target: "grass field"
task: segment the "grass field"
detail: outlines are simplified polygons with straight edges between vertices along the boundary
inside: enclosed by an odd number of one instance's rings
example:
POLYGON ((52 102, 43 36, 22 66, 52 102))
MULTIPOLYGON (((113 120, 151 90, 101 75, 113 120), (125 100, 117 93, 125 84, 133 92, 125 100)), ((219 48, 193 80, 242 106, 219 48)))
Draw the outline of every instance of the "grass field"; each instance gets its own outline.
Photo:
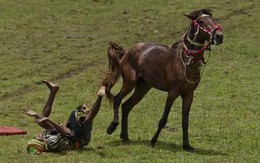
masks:
MULTIPOLYGON (((0 162, 166 162, 260 162, 259 132, 260 80, 259 34, 260 4, 259 0, 225 0, 221 1, 203 0, 106 0, 0 0, 0 31, 1 35, 0 54, 0 126, 8 125, 17 127, 27 130, 27 135, 11 136, 0 136, 0 162), (73 151, 61 153, 46 153, 36 156, 28 155, 26 151, 26 143, 36 134, 42 131, 31 118, 21 114, 20 109, 29 106, 40 113, 48 94, 47 87, 39 82, 44 79, 60 84, 61 88, 57 95, 52 114, 50 118, 59 122, 65 122, 71 110, 85 102, 91 106, 95 99, 99 84, 107 69, 107 63, 106 50, 110 41, 114 41, 127 48, 137 42, 146 41, 171 45, 180 39, 187 29, 189 21, 183 14, 197 9, 208 8, 213 10, 213 15, 224 28, 224 44, 212 48, 211 56, 205 70, 200 84, 196 91, 190 115, 190 143, 197 149, 195 153, 189 153, 182 150, 182 137, 180 99, 175 102, 169 117, 167 126, 174 127, 176 131, 163 130, 155 147, 150 149, 149 142, 156 130, 158 122, 162 114, 167 93, 153 90, 134 108, 129 117, 129 135, 133 143, 129 145, 122 145, 119 136, 120 128, 112 135, 106 135, 106 129, 112 118, 112 107, 108 100, 104 100, 99 115, 95 118, 91 144, 82 151, 73 151)), ((121 85, 117 84, 113 91, 117 92, 121 85)))

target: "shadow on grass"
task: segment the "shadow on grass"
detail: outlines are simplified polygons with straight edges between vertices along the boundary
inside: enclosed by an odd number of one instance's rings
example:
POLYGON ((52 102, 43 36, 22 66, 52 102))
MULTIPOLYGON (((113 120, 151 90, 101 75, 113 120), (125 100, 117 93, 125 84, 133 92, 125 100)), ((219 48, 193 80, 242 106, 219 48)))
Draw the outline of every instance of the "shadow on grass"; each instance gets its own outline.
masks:
MULTIPOLYGON (((110 141, 103 145, 99 145, 95 147, 84 147, 83 149, 75 151, 73 151, 79 153, 92 152, 97 154, 101 157, 107 157, 107 153, 102 150, 107 148, 107 146, 111 147, 126 146, 132 147, 140 145, 146 147, 154 149, 154 150, 158 149, 163 150, 168 150, 168 151, 176 153, 177 152, 185 152, 184 149, 183 151, 182 145, 179 145, 168 142, 161 141, 157 141, 157 142, 154 148, 151 147, 150 144, 150 140, 136 140, 126 144, 124 142, 123 144, 121 140, 117 140, 113 141, 110 141)), ((229 154, 216 150, 210 149, 195 148, 195 151, 193 152, 186 152, 187 154, 194 154, 212 156, 225 156, 229 154)), ((64 155, 69 154, 66 152, 55 152, 52 154, 64 155)))
MULTIPOLYGON (((152 148, 153 150, 163 150, 173 152, 173 153, 182 152, 188 155, 190 154, 195 155, 215 156, 226 156, 227 154, 220 151, 210 149, 206 149, 196 148, 194 152, 186 152, 183 150, 181 145, 178 145, 171 143, 160 141, 158 141, 156 146, 153 148, 150 145, 148 140, 142 140, 134 141, 128 144, 124 144, 120 141, 119 140, 117 141, 113 141, 109 142, 104 145, 100 145, 95 147, 86 147, 80 150, 72 151, 78 153, 78 154, 93 153, 96 155, 97 155, 102 158, 109 158, 109 157, 113 158, 114 156, 114 154, 111 155, 108 149, 106 151, 107 147, 110 148, 124 146, 129 146, 129 148, 133 148, 135 146, 139 146, 137 145, 143 146, 148 148, 152 148)), ((65 152, 55 152, 51 154, 53 155, 57 155, 62 156, 70 154, 68 153, 69 151, 65 152)))
MULTIPOLYGON (((168 151, 175 152, 179 152, 183 151, 185 152, 182 147, 182 145, 179 145, 167 142, 161 141, 157 141, 157 142, 154 148, 152 149, 170 150, 168 151)), ((186 152, 188 153, 192 153, 201 155, 216 156, 224 156, 228 154, 217 150, 209 149, 195 148, 195 151, 193 152, 186 152)), ((107 145, 112 146, 130 145, 129 146, 139 145, 148 146, 146 147, 153 148, 150 145, 150 140, 143 140, 131 141, 129 144, 125 144, 123 143, 119 140, 116 141, 108 142, 107 145)))
POLYGON ((107 157, 107 154, 102 151, 102 147, 101 149, 98 145, 98 147, 85 147, 79 150, 66 151, 52 152, 48 152, 48 154, 55 156, 55 155, 62 156, 69 155, 70 153, 71 152, 81 154, 85 154, 89 152, 94 153, 100 156, 101 157, 107 157))

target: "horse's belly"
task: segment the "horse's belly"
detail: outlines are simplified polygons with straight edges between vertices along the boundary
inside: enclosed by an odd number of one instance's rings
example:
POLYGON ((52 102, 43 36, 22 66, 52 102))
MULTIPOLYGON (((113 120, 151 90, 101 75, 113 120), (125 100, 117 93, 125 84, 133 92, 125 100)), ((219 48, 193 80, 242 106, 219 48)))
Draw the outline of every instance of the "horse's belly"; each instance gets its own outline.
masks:
POLYGON ((168 80, 166 76, 163 76, 156 73, 143 73, 141 76, 147 84, 154 88, 164 91, 168 91, 172 89, 177 81, 178 80, 170 80, 170 82, 168 77, 168 80))
POLYGON ((199 82, 199 81, 195 83, 190 83, 186 80, 182 74, 171 74, 160 72, 161 73, 154 71, 144 71, 140 74, 140 78, 141 76, 147 84, 154 88, 164 91, 170 91, 174 89, 182 94, 195 90, 199 82))

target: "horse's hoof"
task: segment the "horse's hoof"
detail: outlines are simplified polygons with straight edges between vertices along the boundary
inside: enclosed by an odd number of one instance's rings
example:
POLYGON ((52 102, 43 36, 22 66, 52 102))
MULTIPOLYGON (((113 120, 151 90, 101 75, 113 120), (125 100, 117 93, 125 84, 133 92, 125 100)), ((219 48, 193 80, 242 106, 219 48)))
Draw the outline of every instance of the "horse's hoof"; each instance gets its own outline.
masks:
POLYGON ((151 147, 154 148, 155 146, 156 141, 153 139, 152 139, 150 143, 151 147))
POLYGON ((185 151, 190 152, 195 152, 195 148, 191 147, 193 146, 188 145, 184 145, 183 148, 185 151))
POLYGON ((127 138, 128 139, 122 139, 122 143, 125 144, 131 144, 133 142, 131 140, 127 138))
POLYGON ((150 147, 153 148, 155 147, 155 143, 152 143, 151 141, 150 147))
POLYGON ((107 133, 110 135, 115 131, 119 123, 113 122, 112 122, 107 129, 107 133))

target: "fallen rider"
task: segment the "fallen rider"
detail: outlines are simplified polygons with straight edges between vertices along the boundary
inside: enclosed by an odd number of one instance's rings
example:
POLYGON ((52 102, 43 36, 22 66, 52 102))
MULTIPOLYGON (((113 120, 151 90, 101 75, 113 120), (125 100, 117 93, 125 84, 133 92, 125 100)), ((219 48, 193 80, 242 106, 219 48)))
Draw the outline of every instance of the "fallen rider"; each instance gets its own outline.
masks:
POLYGON ((71 112, 70 116, 67 121, 66 125, 59 124, 54 122, 48 118, 51 113, 53 102, 57 93, 59 89, 59 86, 48 81, 41 81, 49 87, 50 93, 47 101, 45 105, 41 114, 38 114, 29 108, 23 109, 22 108, 22 112, 27 115, 34 117, 36 123, 40 126, 45 129, 40 135, 36 135, 33 139, 28 142, 27 151, 31 154, 39 154, 43 152, 54 152, 68 150, 80 149, 87 145, 90 141, 93 122, 91 118, 88 121, 88 117, 95 113, 95 110, 99 110, 102 100, 102 98, 105 94, 105 87, 101 85, 101 87, 97 94, 97 99, 91 109, 88 109, 85 104, 81 105, 71 112))

